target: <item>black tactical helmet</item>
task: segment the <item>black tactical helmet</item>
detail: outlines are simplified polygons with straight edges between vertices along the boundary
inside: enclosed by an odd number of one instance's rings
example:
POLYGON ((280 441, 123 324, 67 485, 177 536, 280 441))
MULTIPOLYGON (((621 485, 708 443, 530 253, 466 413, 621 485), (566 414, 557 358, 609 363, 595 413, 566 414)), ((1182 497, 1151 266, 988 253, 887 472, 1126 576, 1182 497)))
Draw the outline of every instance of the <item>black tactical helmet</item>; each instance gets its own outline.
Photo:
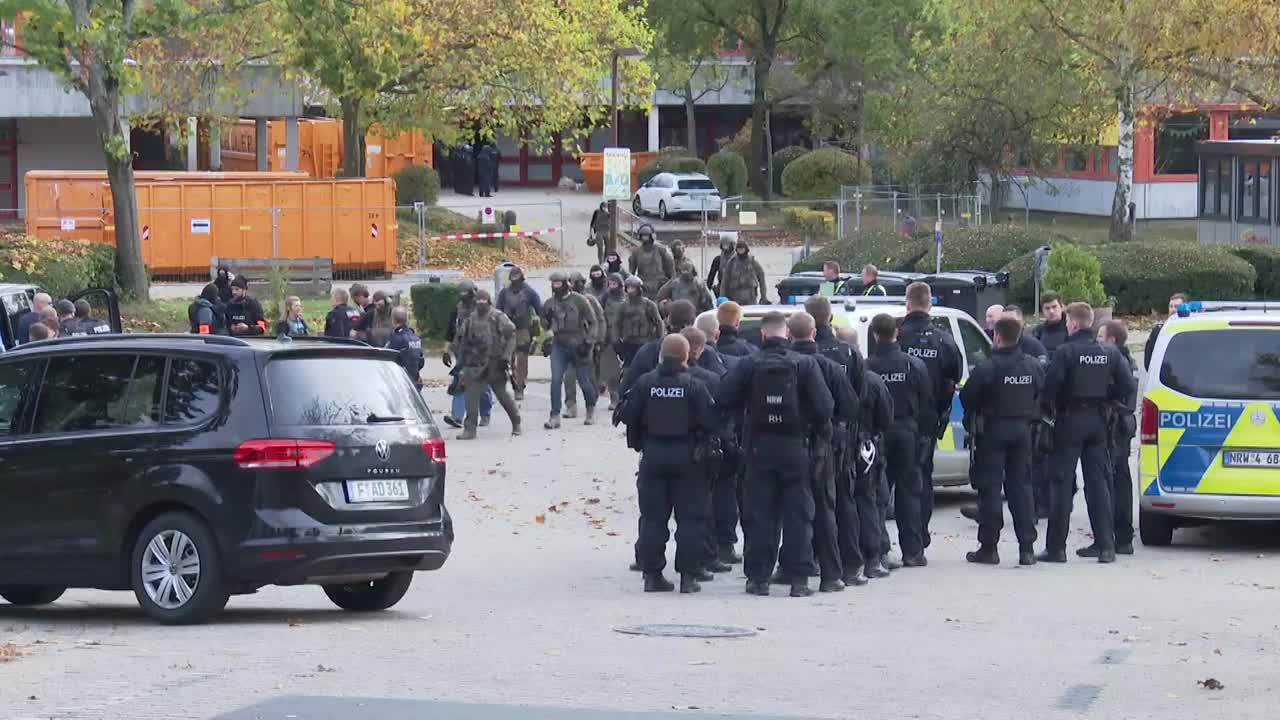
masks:
POLYGON ((646 223, 646 224, 641 225, 637 231, 637 235, 644 241, 647 236, 651 237, 656 240, 656 232, 651 224, 646 223))

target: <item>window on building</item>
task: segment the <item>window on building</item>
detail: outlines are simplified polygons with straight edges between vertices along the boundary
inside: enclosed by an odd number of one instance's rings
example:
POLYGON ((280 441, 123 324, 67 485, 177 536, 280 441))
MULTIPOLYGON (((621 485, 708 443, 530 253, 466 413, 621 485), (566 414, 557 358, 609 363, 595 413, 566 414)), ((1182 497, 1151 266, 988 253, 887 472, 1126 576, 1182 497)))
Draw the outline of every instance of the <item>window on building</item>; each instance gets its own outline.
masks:
POLYGON ((1266 160, 1253 158, 1241 158, 1238 163, 1237 184, 1237 218, 1242 221, 1270 221, 1270 184, 1271 162, 1266 160))
POLYGON ((1197 172, 1198 164, 1195 149, 1195 143, 1209 138, 1209 123, 1206 117, 1196 114, 1172 115, 1160 121, 1156 130, 1154 172, 1158 174, 1193 174, 1197 172))
POLYGON ((15 22, 11 20, 0 19, 0 56, 12 56, 17 55, 16 41, 17 43, 15 22))
POLYGON ((1089 157, 1089 153, 1083 149, 1075 148, 1068 148, 1064 150, 1065 165, 1068 172, 1086 172, 1088 169, 1089 157))
POLYGON ((1228 158, 1220 158, 1206 157, 1201 168, 1200 178, 1201 202, 1200 213, 1202 217, 1231 218, 1232 161, 1228 158))

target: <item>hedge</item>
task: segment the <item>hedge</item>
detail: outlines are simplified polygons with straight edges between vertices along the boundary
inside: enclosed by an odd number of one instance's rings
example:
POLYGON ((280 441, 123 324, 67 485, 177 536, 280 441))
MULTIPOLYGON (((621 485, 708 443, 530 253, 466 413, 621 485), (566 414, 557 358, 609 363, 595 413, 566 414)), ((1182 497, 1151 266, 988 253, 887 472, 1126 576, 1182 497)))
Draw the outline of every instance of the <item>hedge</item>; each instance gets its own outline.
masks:
POLYGON ((1056 248, 1050 256, 1049 266, 1043 280, 1046 286, 1054 289, 1061 297, 1064 303, 1085 302, 1095 306, 1102 306, 1107 300, 1108 296, 1102 284, 1100 263, 1089 251, 1079 245, 1063 244, 1056 248))
POLYGON ((833 213, 827 211, 815 210, 809 208, 789 206, 783 209, 784 222, 786 227, 816 240, 825 240, 833 237, 835 228, 835 219, 833 213))
POLYGON ((1233 299, 1252 298, 1257 277, 1254 267, 1233 253, 1230 247, 1182 241, 1149 240, 1103 245, 1092 249, 1101 264, 1103 284, 1109 294, 1116 298, 1115 312, 1144 315, 1156 309, 1166 309, 1170 293, 1180 291, 1188 293, 1194 298, 1233 299))
POLYGON ((707 172, 722 197, 732 197, 744 195, 747 187, 747 167, 742 155, 730 150, 722 150, 711 156, 707 164, 707 172))
POLYGON ((396 188, 396 205, 401 206, 411 206, 416 202, 423 202, 429 205, 434 205, 438 199, 441 183, 438 173, 434 169, 424 165, 415 164, 402 169, 393 175, 396 188))
POLYGON ((774 191, 780 194, 782 193, 782 175, 788 165, 796 159, 808 153, 809 149, 803 146, 796 145, 792 145, 776 151, 773 155, 773 185, 774 191))
POLYGON ((449 318, 458 301, 457 285, 450 283, 420 283, 410 286, 410 295, 415 324, 418 334, 424 338, 443 340, 447 331, 449 318))
POLYGON ((115 249, 110 245, 80 240, 43 240, 25 236, 2 236, 0 240, 0 280, 7 282, 29 283, 41 286, 56 297, 65 296, 88 287, 116 288, 115 249))
POLYGON ((830 244, 802 260, 793 267, 792 272, 820 270, 823 262, 833 260, 839 263, 842 270, 855 272, 868 262, 886 271, 913 271, 916 266, 933 247, 932 241, 925 234, 917 234, 909 238, 889 229, 878 230, 868 230, 852 234, 848 239, 830 244))
POLYGON ((706 173, 706 165, 702 160, 693 157, 671 154, 664 154, 660 152, 657 158, 644 166, 638 173, 638 179, 641 185, 646 183, 656 175, 663 172, 684 173, 706 173))
POLYGON ((781 174, 783 194, 791 198, 813 200, 835 198, 839 196, 841 186, 867 184, 870 180, 870 165, 861 161, 853 155, 838 149, 828 147, 807 153, 789 163, 781 174))
MULTIPOLYGON (((1029 229, 1019 225, 1004 224, 978 227, 945 229, 944 234, 943 259, 943 270, 974 270, 995 271, 1000 269, 1022 255, 1044 245, 1053 245, 1070 241, 1067 236, 1038 229, 1029 229)), ((935 268, 934 254, 932 250, 918 263, 916 269, 923 272, 932 272, 935 268)))
POLYGON ((1262 299, 1272 299, 1280 297, 1280 248, 1269 246, 1230 246, 1232 254, 1246 261, 1254 268, 1256 275, 1254 290, 1255 295, 1262 299))

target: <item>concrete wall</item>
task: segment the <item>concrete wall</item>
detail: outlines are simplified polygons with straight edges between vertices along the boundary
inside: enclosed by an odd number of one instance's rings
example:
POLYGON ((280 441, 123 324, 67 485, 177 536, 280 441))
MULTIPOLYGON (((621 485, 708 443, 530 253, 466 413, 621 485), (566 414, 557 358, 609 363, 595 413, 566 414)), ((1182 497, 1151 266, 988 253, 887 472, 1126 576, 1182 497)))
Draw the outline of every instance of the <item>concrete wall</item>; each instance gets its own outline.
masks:
POLYGON ((25 207, 25 188, 22 180, 28 170, 105 170, 105 161, 89 118, 51 118, 29 119, 17 119, 17 152, 19 179, 18 186, 20 207, 25 207))
MULTIPOLYGON (((1033 211, 1066 213, 1105 217, 1110 215, 1115 188, 1115 181, 1069 178, 1019 178, 1015 181, 1019 187, 1010 187, 1006 197, 1006 211, 1023 210, 1024 202, 1033 211)), ((1198 216, 1197 187, 1196 182, 1161 182, 1157 183, 1135 183, 1133 199, 1138 219, 1160 219, 1193 218, 1198 216)), ((990 177, 983 177, 983 184, 990 183, 990 177)))

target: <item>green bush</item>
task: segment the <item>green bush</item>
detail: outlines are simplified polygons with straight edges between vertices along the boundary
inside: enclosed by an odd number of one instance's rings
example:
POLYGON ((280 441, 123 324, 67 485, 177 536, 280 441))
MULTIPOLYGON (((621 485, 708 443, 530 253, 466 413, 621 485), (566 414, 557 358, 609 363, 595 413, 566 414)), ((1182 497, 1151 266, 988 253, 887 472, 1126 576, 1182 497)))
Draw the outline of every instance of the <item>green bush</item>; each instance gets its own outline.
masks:
POLYGON ((690 157, 692 154, 687 147, 675 145, 662 147, 658 151, 658 157, 669 156, 673 156, 690 157))
POLYGON ((0 281, 35 284, 47 290, 55 297, 62 297, 89 287, 117 288, 115 265, 115 248, 110 245, 80 240, 45 240, 24 236, 0 236, 0 281))
POLYGON ((707 172, 722 197, 742 196, 747 187, 747 167, 742 155, 730 150, 722 150, 712 156, 707 163, 707 172))
POLYGON ((396 203, 400 206, 411 206, 416 202, 423 202, 429 205, 433 205, 437 202, 441 186, 438 173, 432 168, 425 165, 413 164, 395 173, 393 177, 396 185, 396 203))
POLYGON ((1265 246, 1247 245, 1245 246, 1231 246, 1232 254, 1248 262, 1254 269, 1257 275, 1254 290, 1255 295, 1263 299, 1272 299, 1280 297, 1280 248, 1265 246))
POLYGON ((781 194, 782 192, 782 174, 787 166, 796 159, 808 153, 810 149, 798 145, 794 145, 777 150, 773 155, 773 187, 775 192, 781 194))
POLYGON ((843 271, 856 272, 869 263, 887 271, 913 271, 916 265, 933 247, 932 241, 922 233, 908 238, 894 231, 886 230, 869 230, 853 234, 846 240, 831 243, 793 266, 792 272, 820 270, 823 262, 830 260, 838 261, 843 271))
POLYGON ((706 164, 700 159, 691 157, 671 154, 665 155, 660 152, 658 157, 643 167, 638 174, 638 179, 641 184, 646 183, 656 175, 663 172, 682 173, 706 173, 706 164))
POLYGON ((751 128, 752 122, 749 118, 732 136, 717 138, 717 145, 720 150, 726 150, 735 152, 745 158, 751 156, 751 128))
POLYGON ((801 207, 785 207, 783 213, 785 226, 790 229, 816 240, 826 240, 834 237, 835 223, 834 215, 830 212, 801 207))
POLYGON ((789 163, 782 173, 782 188, 785 195, 791 198, 817 200, 839 197, 841 185, 864 185, 870 181, 870 167, 851 154, 835 148, 823 148, 805 154, 789 163))
POLYGON ((1108 293, 1116 298, 1116 313, 1147 314, 1156 309, 1165 309, 1171 292, 1182 291, 1196 298, 1233 300, 1252 298, 1258 274, 1253 266, 1233 253, 1231 247, 1179 241, 1147 240, 1095 246, 1092 252, 1100 262, 1102 283, 1108 293))
MULTIPOLYGON (((1023 254, 1045 245, 1054 245, 1069 241, 1068 236, 1033 228, 1007 224, 965 228, 952 228, 944 230, 943 271, 964 270, 997 271, 1023 254)), ((917 265, 917 271, 932 272, 935 267, 933 251, 917 265)))
POLYGON ((438 340, 443 340, 447 331, 449 318, 458 301, 457 285, 450 283, 420 283, 410 286, 410 297, 416 330, 421 337, 438 340))
POLYGON ((1099 261, 1085 249, 1077 245, 1064 244, 1054 249, 1049 260, 1049 267, 1043 279, 1044 287, 1051 288, 1060 295, 1064 303, 1084 302, 1097 307, 1105 304, 1107 297, 1101 279, 1101 269, 1099 261))

